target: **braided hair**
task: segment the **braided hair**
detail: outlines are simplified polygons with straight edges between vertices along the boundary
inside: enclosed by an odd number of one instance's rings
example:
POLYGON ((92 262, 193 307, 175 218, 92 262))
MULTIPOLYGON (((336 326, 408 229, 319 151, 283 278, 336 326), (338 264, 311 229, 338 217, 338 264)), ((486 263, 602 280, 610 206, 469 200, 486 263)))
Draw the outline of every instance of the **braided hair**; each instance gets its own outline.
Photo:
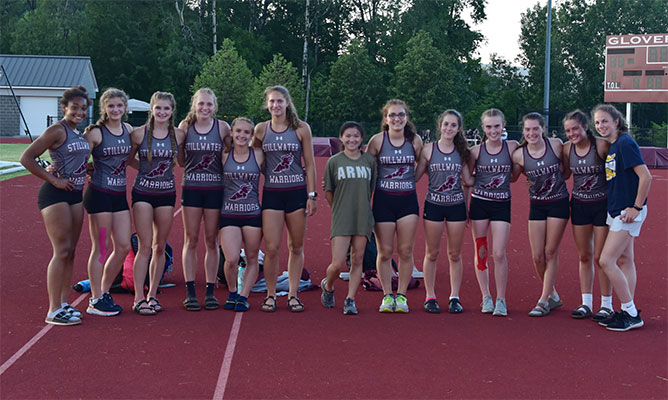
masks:
POLYGON ((168 92, 162 92, 158 91, 153 94, 150 101, 151 111, 147 122, 148 128, 147 146, 148 150, 147 157, 149 162, 152 166, 152 151, 151 153, 152 135, 155 122, 155 118, 153 114, 153 108, 157 101, 164 100, 170 102, 172 109, 172 114, 168 122, 168 134, 171 146, 173 158, 176 159, 177 151, 177 147, 174 124, 174 115, 176 111, 176 104, 174 96, 168 92))

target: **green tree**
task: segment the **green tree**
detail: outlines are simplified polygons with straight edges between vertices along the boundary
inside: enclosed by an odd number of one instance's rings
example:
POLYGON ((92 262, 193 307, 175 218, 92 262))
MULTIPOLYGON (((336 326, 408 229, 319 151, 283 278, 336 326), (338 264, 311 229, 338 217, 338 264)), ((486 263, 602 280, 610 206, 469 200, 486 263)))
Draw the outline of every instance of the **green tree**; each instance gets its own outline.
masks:
POLYGON ((284 58, 281 54, 276 54, 270 63, 264 66, 261 73, 253 82, 252 89, 247 92, 246 100, 247 110, 247 116, 256 121, 267 119, 269 115, 265 107, 263 92, 268 86, 274 86, 278 85, 286 87, 290 93, 293 102, 300 117, 303 116, 304 106, 304 94, 298 72, 295 66, 284 58))
POLYGON ((204 64, 200 73, 196 78, 191 88, 193 92, 202 87, 208 87, 212 89, 218 98, 219 108, 219 116, 229 119, 239 116, 246 115, 245 101, 248 88, 252 86, 253 79, 244 59, 238 55, 233 40, 225 39, 222 44, 220 50, 204 64))
POLYGON ((333 122, 333 127, 345 120, 353 120, 363 122, 375 121, 380 119, 379 111, 387 96, 384 73, 383 69, 372 63, 366 48, 359 41, 355 41, 348 47, 348 52, 343 54, 332 64, 329 75, 314 92, 313 104, 314 114, 314 119, 320 122, 333 122))
POLYGON ((440 113, 447 108, 460 108, 462 104, 460 97, 461 85, 456 84, 458 74, 451 61, 450 57, 446 57, 437 49, 433 45, 433 41, 429 33, 420 30, 407 44, 407 51, 404 57, 396 66, 389 95, 405 100, 413 112, 412 116, 414 121, 419 124, 428 124, 433 122, 440 113))

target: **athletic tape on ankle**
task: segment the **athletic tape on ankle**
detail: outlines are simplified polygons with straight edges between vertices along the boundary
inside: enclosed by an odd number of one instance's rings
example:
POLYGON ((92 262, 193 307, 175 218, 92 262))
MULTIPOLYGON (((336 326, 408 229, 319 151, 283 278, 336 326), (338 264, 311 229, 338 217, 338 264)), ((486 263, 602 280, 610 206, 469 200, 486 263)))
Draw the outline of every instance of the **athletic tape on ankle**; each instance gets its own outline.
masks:
POLYGON ((475 239, 476 250, 477 268, 482 271, 487 270, 487 258, 488 254, 487 249, 487 237, 481 237, 475 239), (485 254, 483 258, 480 254, 481 252, 485 254))

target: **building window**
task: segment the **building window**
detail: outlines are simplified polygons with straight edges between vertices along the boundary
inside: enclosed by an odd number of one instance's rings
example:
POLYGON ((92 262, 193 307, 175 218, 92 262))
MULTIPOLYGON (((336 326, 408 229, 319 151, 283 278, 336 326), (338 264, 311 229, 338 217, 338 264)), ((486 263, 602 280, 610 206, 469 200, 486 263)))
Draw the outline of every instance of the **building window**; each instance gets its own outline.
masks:
POLYGON ((617 59, 617 64, 618 68, 624 68, 624 56, 618 56, 617 59))
POLYGON ((628 60, 627 58, 627 63, 630 65, 635 63, 635 59, 633 58, 629 58, 628 60))
POLYGON ((640 78, 636 77, 634 77, 633 80, 633 89, 639 89, 640 78))
POLYGON ((649 47, 648 50, 649 50, 648 61, 651 62, 657 62, 658 60, 658 51, 657 47, 649 47))
POLYGON ((647 77, 647 89, 653 89, 654 87, 654 81, 653 77, 649 77, 648 79, 647 77))
POLYGON ((663 46, 665 47, 660 47, 660 62, 668 62, 668 46, 663 46))
POLYGON ((658 76, 656 77, 655 78, 655 89, 663 89, 662 79, 663 78, 658 76))
POLYGON ((617 76, 616 71, 612 71, 611 74, 611 79, 612 81, 616 81, 617 80, 617 76))

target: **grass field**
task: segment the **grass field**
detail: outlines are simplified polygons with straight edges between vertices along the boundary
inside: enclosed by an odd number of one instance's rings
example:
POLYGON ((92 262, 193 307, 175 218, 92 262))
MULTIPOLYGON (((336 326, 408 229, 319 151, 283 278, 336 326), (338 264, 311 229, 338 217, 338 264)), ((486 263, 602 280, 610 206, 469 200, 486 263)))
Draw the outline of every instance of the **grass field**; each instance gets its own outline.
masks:
MULTIPOLYGON (((22 153, 30 144, 20 143, 19 144, 13 143, 10 144, 6 143, 2 143, 0 146, 0 161, 7 161, 18 162, 22 153)), ((26 170, 22 171, 4 175, 0 175, 0 182, 15 177, 25 175, 30 173, 26 170)), ((42 157, 44 159, 51 161, 48 153, 44 153, 42 157)))

